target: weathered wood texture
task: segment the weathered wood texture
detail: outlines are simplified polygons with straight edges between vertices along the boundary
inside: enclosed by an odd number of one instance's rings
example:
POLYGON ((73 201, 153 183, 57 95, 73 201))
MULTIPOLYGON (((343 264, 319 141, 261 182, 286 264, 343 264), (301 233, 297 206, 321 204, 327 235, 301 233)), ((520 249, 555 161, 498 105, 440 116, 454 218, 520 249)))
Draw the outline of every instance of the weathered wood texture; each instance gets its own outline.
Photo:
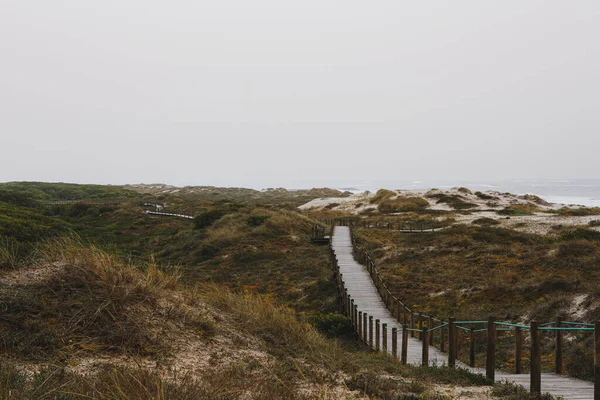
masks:
MULTIPOLYGON (((402 358, 406 357, 406 363, 417 365, 422 365, 423 346, 421 341, 412 337, 406 329, 402 330, 402 325, 388 309, 382 300, 366 268, 354 259, 350 228, 345 226, 336 226, 334 232, 331 243, 333 253, 342 276, 341 281, 344 287, 344 293, 348 294, 359 312, 379 320, 381 324, 385 324, 390 333, 386 335, 387 345, 380 343, 379 348, 384 349, 397 357, 397 341, 405 341, 407 345, 406 355, 402 354, 402 358)), ((542 373, 541 378, 541 391, 550 393, 568 400, 594 399, 594 387, 593 383, 551 373, 542 373)), ((494 371, 496 382, 507 381, 517 383, 530 390, 530 374, 511 374, 500 371, 494 371)), ((448 355, 433 347, 429 346, 427 352, 429 365, 448 365, 448 355)), ((456 360, 456 366, 484 375, 487 370, 479 368, 473 368, 456 360)), ((381 340, 383 336, 377 335, 376 340, 381 340)), ((450 342, 447 347, 453 348, 450 342)), ((376 349, 374 343, 371 348, 376 349)))

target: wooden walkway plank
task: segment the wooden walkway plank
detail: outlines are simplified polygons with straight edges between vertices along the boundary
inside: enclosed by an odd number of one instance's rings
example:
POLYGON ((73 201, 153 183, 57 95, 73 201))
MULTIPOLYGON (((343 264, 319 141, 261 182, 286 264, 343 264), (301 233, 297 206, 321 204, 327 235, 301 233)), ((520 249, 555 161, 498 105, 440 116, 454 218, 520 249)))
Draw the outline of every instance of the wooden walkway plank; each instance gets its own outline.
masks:
MULTIPOLYGON (((387 324, 387 346, 383 346, 380 339, 380 349, 386 348, 391 355, 392 349, 392 328, 398 329, 397 344, 402 342, 402 326, 393 316, 382 301, 374 284, 366 268, 354 259, 350 228, 346 226, 335 226, 331 244, 332 249, 338 263, 344 286, 359 311, 373 317, 373 321, 379 319, 381 324, 387 324)), ((562 397, 566 400, 594 399, 594 383, 552 373, 544 373, 541 380, 542 392, 562 397)), ((422 342, 408 333, 408 342, 407 363, 417 365, 422 365, 422 342)), ((530 374, 511 374, 501 371, 495 371, 496 382, 507 381, 521 385, 528 389, 530 384, 530 374)), ((429 365, 447 365, 447 355, 436 348, 429 346, 429 365)), ((485 375, 485 369, 477 368, 471 368, 457 360, 456 365, 475 373, 485 375)), ((400 357, 400 349, 398 349, 398 357, 400 357)), ((372 346, 375 350, 375 341, 372 346)))

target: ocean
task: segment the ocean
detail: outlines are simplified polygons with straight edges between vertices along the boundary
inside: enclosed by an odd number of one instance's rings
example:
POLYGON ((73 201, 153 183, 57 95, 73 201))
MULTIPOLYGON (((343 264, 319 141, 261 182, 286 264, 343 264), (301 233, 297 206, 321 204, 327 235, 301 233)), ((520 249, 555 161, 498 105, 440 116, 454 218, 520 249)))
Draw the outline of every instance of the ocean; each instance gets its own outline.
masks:
POLYGON ((366 182, 332 186, 341 190, 349 190, 353 192, 375 191, 381 188, 409 190, 437 188, 442 189, 447 189, 455 187, 466 187, 473 191, 486 191, 490 190, 518 194, 535 194, 550 202, 574 205, 581 205, 591 207, 600 207, 600 179, 566 179, 562 180, 504 180, 500 181, 486 180, 426 181, 388 181, 366 182))

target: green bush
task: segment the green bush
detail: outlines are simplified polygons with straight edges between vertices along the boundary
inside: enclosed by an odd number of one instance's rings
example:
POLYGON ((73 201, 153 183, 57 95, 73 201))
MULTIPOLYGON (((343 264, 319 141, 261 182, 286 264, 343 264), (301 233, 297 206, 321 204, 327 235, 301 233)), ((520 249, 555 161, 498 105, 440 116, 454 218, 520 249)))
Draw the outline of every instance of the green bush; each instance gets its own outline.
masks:
POLYGON ((205 244, 200 248, 199 252, 200 260, 198 261, 205 261, 214 257, 222 250, 219 246, 215 245, 208 243, 210 244, 205 244))
POLYGON ((30 195, 16 190, 10 189, 0 189, 0 202, 3 202, 18 206, 27 207, 35 207, 39 205, 39 203, 33 199, 30 195))
POLYGON ((389 190, 385 189, 382 189, 378 190, 374 197, 370 199, 370 203, 373 204, 380 203, 380 202, 396 195, 395 193, 389 190))
POLYGON ((257 227, 263 225, 270 217, 271 216, 263 215, 251 215, 246 218, 246 222, 249 226, 253 227, 257 227))
POLYGON ((385 213, 408 212, 420 211, 424 210, 429 207, 429 203, 424 199, 420 197, 399 197, 392 200, 385 200, 379 204, 378 209, 381 213, 385 213))
POLYGON ((596 246, 591 242, 587 240, 570 240, 560 244, 558 254, 562 257, 581 257, 592 254, 595 254, 596 246))
POLYGON ((437 204, 442 203, 448 205, 456 210, 464 210, 476 207, 476 204, 470 203, 465 201, 463 197, 459 195, 449 195, 442 193, 436 193, 432 194, 428 194, 426 197, 433 198, 437 199, 437 204))
POLYGON ((487 226, 495 225, 499 225, 501 223, 500 222, 492 218, 483 217, 485 218, 480 218, 473 221, 472 224, 487 226))
POLYGON ((477 197, 483 200, 490 200, 497 199, 496 197, 486 194, 485 194, 480 191, 478 191, 474 193, 477 197))
POLYGON ((514 206, 510 206, 503 209, 504 210, 497 211, 497 214, 501 215, 512 216, 525 216, 532 215, 534 211, 536 211, 538 207, 526 205, 516 205, 514 206))
POLYGON ((40 210, 23 208, 0 202, 0 236, 11 237, 19 241, 26 241, 30 242, 39 240, 49 236, 59 234, 67 229, 67 224, 60 220, 42 215, 40 210))
POLYGON ((326 314, 318 314, 310 318, 309 321, 316 329, 328 337, 332 338, 341 337, 351 337, 353 333, 349 318, 341 314, 335 313, 328 313, 326 314))
POLYGON ((202 229, 210 226, 221 218, 226 214, 225 210, 219 209, 214 209, 202 213, 195 217, 194 221, 194 225, 196 229, 202 229))
POLYGON ((600 240, 600 232, 589 229, 577 228, 577 229, 566 232, 562 234, 561 238, 564 240, 593 240, 595 241, 600 240))
POLYGON ((556 211, 559 215, 564 216, 581 216, 600 215, 600 207, 590 207, 574 208, 564 207, 556 211))

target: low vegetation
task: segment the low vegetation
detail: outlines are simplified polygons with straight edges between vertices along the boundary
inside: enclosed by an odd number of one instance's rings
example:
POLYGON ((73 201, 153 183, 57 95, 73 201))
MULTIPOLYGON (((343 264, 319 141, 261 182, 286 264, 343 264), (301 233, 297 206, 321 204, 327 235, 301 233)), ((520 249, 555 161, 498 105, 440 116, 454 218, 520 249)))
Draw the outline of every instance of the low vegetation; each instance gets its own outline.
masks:
POLYGON ((424 210, 429 207, 429 203, 425 199, 418 197, 399 197, 392 200, 384 200, 379 203, 378 209, 382 214, 386 214, 402 212, 414 212, 424 210))
POLYGON ((532 203, 527 204, 521 204, 509 206, 504 208, 505 209, 496 212, 500 215, 513 216, 520 216, 533 215, 533 213, 541 211, 538 206, 532 203))
POLYGON ((500 222, 492 218, 484 217, 483 218, 479 218, 472 221, 472 224, 486 226, 491 226, 498 225, 501 223, 500 222))
POLYGON ((554 211, 552 211, 562 216, 583 216, 600 215, 600 207, 586 207, 576 208, 568 207, 564 207, 554 211))
POLYGON ((429 198, 436 199, 436 204, 446 204, 456 210, 466 210, 477 207, 477 205, 473 203, 466 201, 464 197, 460 195, 456 194, 456 195, 440 193, 430 193, 425 196, 429 198))
MULTIPOLYGON (((382 355, 369 352, 354 341, 346 318, 338 313, 337 291, 329 264, 328 248, 309 242, 315 219, 297 212, 294 207, 317 197, 349 195, 326 189, 296 192, 274 189, 262 192, 243 189, 185 188, 180 192, 163 187, 115 187, 17 183, 0 187, 0 398, 84 399, 321 398, 442 398, 433 385, 485 385, 485 379, 458 369, 404 367, 382 355), (195 221, 146 215, 142 203, 160 204, 200 216, 195 221), (46 201, 83 198, 109 199, 116 197, 126 199, 122 204, 94 204, 46 205, 46 201)), ((416 309, 444 316, 483 318, 491 313, 513 321, 535 318, 551 318, 571 305, 571 293, 589 293, 589 307, 595 299, 600 243, 594 229, 559 229, 551 239, 494 227, 492 222, 480 220, 469 226, 457 226, 427 234, 401 235, 383 230, 359 229, 359 238, 374 255, 390 287, 416 309)), ((415 221, 446 227, 453 221, 453 212, 428 209, 422 197, 396 197, 396 192, 380 191, 374 204, 400 216, 379 215, 370 222, 415 221)), ((590 373, 585 345, 590 339, 585 334, 566 349, 567 368, 581 377, 590 373)), ((436 200, 464 211, 472 206, 459 194, 436 200)), ((514 362, 508 350, 498 356, 498 363, 508 368, 514 362)), ((319 216, 347 216, 342 212, 324 209, 319 216)), ((597 318, 600 311, 591 306, 584 318, 597 318)), ((510 340, 499 338, 500 349, 510 349, 510 340)), ((551 348, 552 339, 545 339, 544 348, 551 348)))
MULTIPOLYGON (((164 269, 154 264, 138 265, 124 263, 120 258, 71 237, 43 242, 40 246, 35 264, 18 266, 0 280, 3 312, 0 322, 0 398, 23 399, 203 399, 226 398, 275 399, 336 399, 367 395, 373 398, 437 396, 433 383, 452 383, 487 384, 482 378, 464 372, 433 368, 423 370, 401 365, 382 355, 366 351, 352 341, 343 342, 326 338, 309 323, 299 321, 294 311, 274 302, 272 296, 256 294, 252 291, 231 291, 217 284, 199 283, 192 286, 181 286, 177 269, 164 269)), ((344 335, 344 319, 325 313, 317 325, 329 330, 330 336, 344 335)))
POLYGON ((377 193, 368 201, 372 204, 378 204, 385 200, 389 199, 390 198, 395 197, 398 195, 394 192, 386 189, 381 189, 377 191, 377 193))

